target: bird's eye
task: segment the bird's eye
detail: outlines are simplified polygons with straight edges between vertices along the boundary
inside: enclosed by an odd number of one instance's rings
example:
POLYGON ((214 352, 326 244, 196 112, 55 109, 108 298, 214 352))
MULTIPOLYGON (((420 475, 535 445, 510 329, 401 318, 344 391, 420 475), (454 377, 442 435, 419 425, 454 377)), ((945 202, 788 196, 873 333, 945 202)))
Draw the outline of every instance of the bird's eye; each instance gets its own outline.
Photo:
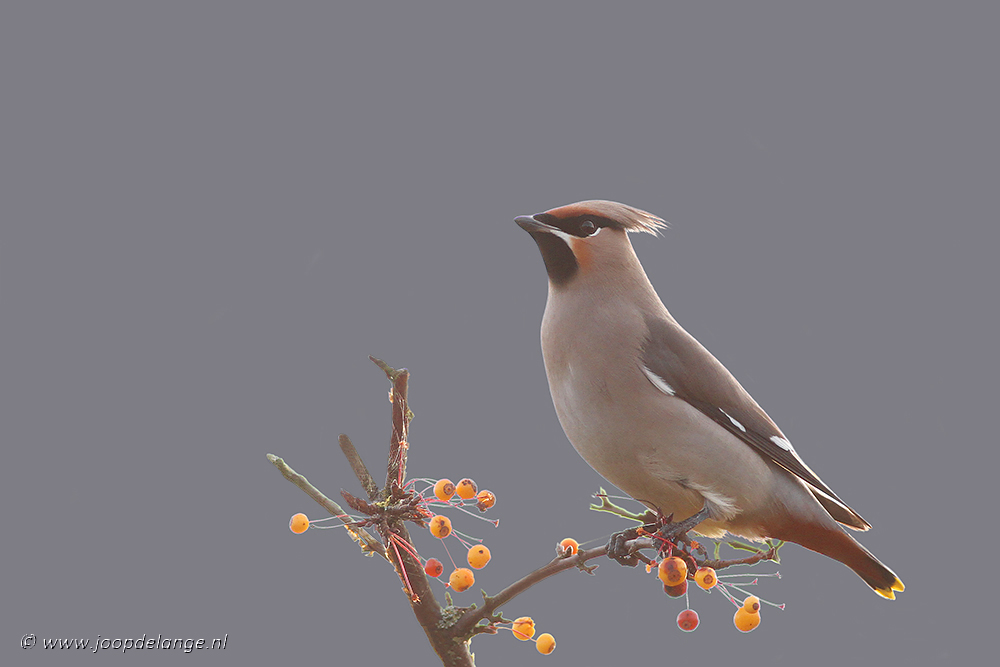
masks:
POLYGON ((596 232, 597 228, 594 222, 590 220, 584 220, 580 226, 580 230, 583 236, 588 236, 592 235, 596 232))

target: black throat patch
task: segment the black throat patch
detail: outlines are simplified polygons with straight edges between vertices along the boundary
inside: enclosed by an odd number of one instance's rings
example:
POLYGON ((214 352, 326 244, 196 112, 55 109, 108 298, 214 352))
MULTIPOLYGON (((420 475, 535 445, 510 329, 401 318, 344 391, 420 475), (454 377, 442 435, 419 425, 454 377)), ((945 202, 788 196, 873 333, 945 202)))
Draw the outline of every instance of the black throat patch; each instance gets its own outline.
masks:
POLYGON ((579 270, 579 265, 572 251, 564 240, 548 232, 530 232, 531 236, 539 247, 550 282, 555 285, 562 286, 568 283, 579 270))

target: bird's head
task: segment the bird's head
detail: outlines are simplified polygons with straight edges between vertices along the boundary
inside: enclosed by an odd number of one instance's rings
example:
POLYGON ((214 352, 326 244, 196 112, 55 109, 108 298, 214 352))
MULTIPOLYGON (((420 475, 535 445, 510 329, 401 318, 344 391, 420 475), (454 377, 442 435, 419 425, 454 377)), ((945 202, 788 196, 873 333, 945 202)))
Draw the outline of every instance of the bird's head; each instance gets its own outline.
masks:
POLYGON ((590 200, 562 206, 531 216, 519 216, 514 221, 531 235, 540 249, 550 282, 555 287, 567 286, 579 277, 638 265, 627 232, 656 233, 666 225, 663 220, 647 212, 619 203, 601 200, 590 200))

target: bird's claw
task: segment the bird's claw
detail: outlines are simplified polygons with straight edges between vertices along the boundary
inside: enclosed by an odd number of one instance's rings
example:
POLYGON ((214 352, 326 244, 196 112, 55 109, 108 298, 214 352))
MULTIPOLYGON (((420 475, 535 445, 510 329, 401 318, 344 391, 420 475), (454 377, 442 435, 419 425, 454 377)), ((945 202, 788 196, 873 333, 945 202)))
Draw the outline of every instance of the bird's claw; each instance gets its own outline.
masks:
POLYGON ((614 559, 620 564, 624 566, 634 567, 638 565, 639 559, 630 549, 627 545, 628 541, 636 539, 639 535, 636 528, 632 528, 612 535, 607 546, 607 553, 608 557, 614 559))
POLYGON ((666 521, 656 533, 665 540, 675 544, 679 541, 687 542, 686 533, 692 529, 710 516, 709 508, 707 502, 700 511, 685 520, 676 523, 671 521, 673 515, 671 514, 666 521))

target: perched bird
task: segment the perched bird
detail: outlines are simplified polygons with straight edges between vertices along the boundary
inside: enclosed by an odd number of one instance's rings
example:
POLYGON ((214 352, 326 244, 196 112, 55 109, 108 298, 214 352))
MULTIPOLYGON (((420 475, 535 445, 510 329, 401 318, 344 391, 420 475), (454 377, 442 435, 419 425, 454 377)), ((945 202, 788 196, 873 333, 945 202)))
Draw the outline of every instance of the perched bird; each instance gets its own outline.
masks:
POLYGON ((576 450, 602 476, 637 500, 682 519, 698 533, 715 538, 727 532, 752 539, 772 538, 794 542, 846 564, 880 595, 890 599, 905 588, 899 578, 842 528, 866 531, 871 525, 845 503, 804 463, 788 439, 725 367, 671 316, 652 286, 631 245, 627 232, 657 233, 665 223, 654 215, 619 203, 595 200, 572 204, 514 220, 537 242, 548 276, 548 296, 541 329, 542 352, 553 403, 561 425, 576 450))

